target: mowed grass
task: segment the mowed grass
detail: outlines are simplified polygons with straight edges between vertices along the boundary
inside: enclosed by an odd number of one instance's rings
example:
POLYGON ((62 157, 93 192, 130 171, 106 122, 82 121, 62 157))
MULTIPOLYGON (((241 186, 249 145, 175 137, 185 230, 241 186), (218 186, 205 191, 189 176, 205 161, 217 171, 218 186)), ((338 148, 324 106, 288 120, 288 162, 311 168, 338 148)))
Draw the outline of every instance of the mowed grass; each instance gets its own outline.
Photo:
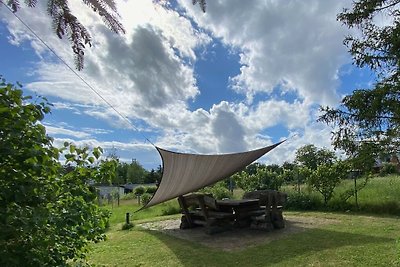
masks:
MULTIPOLYGON (((325 219, 335 219, 335 223, 322 225, 312 229, 306 229, 302 232, 286 235, 281 239, 236 251, 227 252, 220 249, 210 248, 197 243, 176 238, 157 231, 144 230, 137 225, 143 222, 161 220, 172 218, 180 219, 180 214, 164 216, 165 210, 178 206, 177 200, 173 200, 135 213, 140 207, 135 200, 128 200, 122 201, 119 207, 115 205, 106 207, 112 211, 110 222, 111 226, 107 234, 107 240, 91 246, 91 251, 88 256, 88 261, 97 266, 258 266, 400 266, 400 177, 396 176, 374 177, 369 181, 366 187, 359 192, 358 197, 361 210, 391 215, 363 215, 359 213, 347 212, 338 213, 322 212, 301 212, 285 211, 284 215, 304 216, 318 220, 325 219), (136 226, 129 230, 121 230, 127 212, 131 213, 131 220, 136 226)), ((345 180, 337 187, 333 201, 337 200, 342 192, 355 186, 353 180, 345 180)), ((347 201, 354 205, 354 196, 347 201)), ((218 238, 217 234, 209 238, 218 238)), ((236 192, 237 197, 243 192, 236 192)))
POLYGON ((109 220, 111 227, 119 226, 125 222, 126 218, 126 213, 130 213, 130 221, 134 223, 147 221, 151 221, 170 218, 180 216, 179 214, 168 216, 163 215, 165 211, 171 208, 171 206, 178 209, 179 205, 177 200, 173 200, 139 211, 142 206, 137 203, 137 200, 121 200, 119 206, 116 204, 103 207, 111 212, 110 220, 109 220))
MULTIPOLYGON (((145 230, 138 227, 123 231, 116 227, 112 227, 108 233, 106 241, 93 245, 88 258, 90 263, 100 266, 226 266, 400 266, 400 217, 380 217, 344 214, 313 212, 302 213, 296 212, 288 212, 285 214, 322 219, 335 219, 335 223, 321 226, 315 229, 310 229, 299 233, 288 235, 281 239, 241 250, 228 252, 218 249, 206 247, 197 243, 179 239, 156 231, 145 230)), ((235 235, 234 230, 230 234, 235 235)), ((209 238, 217 238, 216 235, 209 238)))

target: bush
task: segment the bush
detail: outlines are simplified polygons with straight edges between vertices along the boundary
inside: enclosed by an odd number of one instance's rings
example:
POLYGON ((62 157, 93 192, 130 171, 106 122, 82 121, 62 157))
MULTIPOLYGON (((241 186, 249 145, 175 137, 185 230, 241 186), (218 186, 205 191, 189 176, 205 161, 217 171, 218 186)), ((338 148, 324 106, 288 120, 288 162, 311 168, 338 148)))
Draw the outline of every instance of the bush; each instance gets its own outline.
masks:
POLYGON ((138 197, 132 192, 127 194, 126 194, 121 197, 122 200, 130 200, 135 199, 138 197))
POLYGON ((162 208, 162 215, 168 215, 179 214, 181 212, 181 208, 179 206, 176 202, 167 202, 165 206, 165 207, 162 208))
POLYGON ((154 194, 156 192, 157 188, 156 186, 147 186, 149 187, 145 187, 145 193, 154 194))
POLYGON ((206 194, 210 194, 216 199, 232 198, 232 194, 225 186, 223 182, 219 182, 214 185, 209 187, 203 189, 199 191, 206 194))
POLYGON ((38 97, 32 102, 31 97, 24 97, 22 90, 10 84, 6 84, 0 75, 0 219, 0 266, 66 266, 73 261, 84 260, 88 249, 87 245, 91 242, 97 242, 104 239, 109 213, 96 205, 96 191, 88 185, 87 181, 92 178, 97 182, 109 180, 115 172, 116 163, 106 162, 93 169, 94 162, 98 162, 102 152, 102 148, 95 148, 91 152, 88 147, 80 148, 66 142, 62 148, 56 148, 53 144, 53 140, 47 136, 45 128, 40 122, 50 110, 46 99, 38 97), (64 156, 67 163, 74 167, 67 171, 58 160, 64 156))
POLYGON ((346 199, 345 199, 341 197, 337 198, 333 198, 328 202, 327 209, 333 211, 343 211, 354 210, 356 206, 346 201, 346 199))
POLYGON ((380 170, 379 175, 381 176, 385 176, 391 174, 397 174, 398 172, 397 166, 395 164, 391 163, 384 163, 381 169, 380 170))
POLYGON ((152 195, 148 193, 143 193, 140 197, 140 198, 142 205, 146 205, 150 200, 152 197, 152 195))
POLYGON ((287 200, 285 206, 285 208, 295 210, 317 210, 321 208, 323 204, 320 198, 317 196, 313 194, 308 194, 301 192, 302 193, 292 192, 288 194, 287 200))
POLYGON ((331 165, 323 164, 318 166, 316 170, 312 172, 311 176, 309 177, 308 182, 314 189, 321 193, 324 199, 324 203, 326 206, 328 202, 333 196, 334 190, 341 182, 341 181, 347 177, 348 169, 348 165, 344 162, 338 162, 331 165))
POLYGON ((140 196, 144 193, 146 192, 146 188, 143 186, 139 186, 135 188, 134 191, 133 191, 136 196, 140 196))

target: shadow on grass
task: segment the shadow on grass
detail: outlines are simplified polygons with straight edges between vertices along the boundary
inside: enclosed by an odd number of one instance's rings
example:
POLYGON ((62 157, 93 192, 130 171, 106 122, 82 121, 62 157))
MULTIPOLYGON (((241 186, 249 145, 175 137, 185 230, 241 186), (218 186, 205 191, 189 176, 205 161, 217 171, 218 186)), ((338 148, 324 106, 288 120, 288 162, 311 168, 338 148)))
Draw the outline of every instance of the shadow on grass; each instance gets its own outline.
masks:
MULTIPOLYGON (((142 230, 155 237, 166 245, 175 255, 179 260, 183 266, 264 266, 278 263, 299 257, 310 255, 326 250, 330 250, 346 246, 353 247, 366 246, 371 243, 376 244, 391 242, 394 241, 389 238, 377 237, 361 234, 357 234, 321 229, 304 229, 304 231, 286 235, 279 239, 275 239, 269 242, 239 250, 228 251, 218 248, 207 247, 198 242, 185 240, 154 230, 142 230)), ((217 234, 208 237, 218 242, 219 238, 217 234)), ((235 230, 222 234, 226 235, 235 235, 235 230)), ((261 234, 275 234, 273 232, 261 234)))

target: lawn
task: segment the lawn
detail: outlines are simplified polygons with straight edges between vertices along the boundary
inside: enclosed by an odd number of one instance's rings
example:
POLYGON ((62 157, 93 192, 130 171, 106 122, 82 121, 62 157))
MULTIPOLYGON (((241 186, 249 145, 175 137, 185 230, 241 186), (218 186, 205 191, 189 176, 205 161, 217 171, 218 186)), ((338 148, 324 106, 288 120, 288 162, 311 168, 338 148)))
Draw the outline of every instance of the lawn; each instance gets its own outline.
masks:
MULTIPOLYGON (((146 230, 137 226, 132 229, 124 231, 120 230, 122 223, 115 222, 107 234, 107 241, 94 244, 88 258, 90 262, 98 266, 239 266, 400 266, 400 217, 380 217, 349 214, 314 212, 286 212, 287 216, 301 216, 313 219, 335 220, 334 223, 322 225, 317 228, 305 230, 294 234, 289 234, 278 240, 230 252, 204 246, 194 242, 184 240, 155 231, 146 230)), ((147 213, 147 217, 140 212, 135 215, 136 223, 146 220, 158 220, 172 217, 159 216, 163 207, 156 207, 147 213)), ((122 210, 128 206, 122 205, 117 209, 120 215, 119 220, 123 217, 122 210)), ((218 234, 209 237, 218 239, 218 234)), ((230 234, 235 235, 234 230, 230 234)))

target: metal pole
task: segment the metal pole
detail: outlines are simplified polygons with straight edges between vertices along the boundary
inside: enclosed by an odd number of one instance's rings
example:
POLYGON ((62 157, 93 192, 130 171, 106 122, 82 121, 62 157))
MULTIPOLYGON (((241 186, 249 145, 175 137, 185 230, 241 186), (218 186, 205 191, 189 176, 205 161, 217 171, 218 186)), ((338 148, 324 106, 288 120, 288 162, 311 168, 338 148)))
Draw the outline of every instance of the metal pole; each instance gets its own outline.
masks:
POLYGON ((359 209, 358 200, 357 184, 357 177, 355 174, 354 179, 354 183, 355 195, 355 199, 357 211, 359 209))

